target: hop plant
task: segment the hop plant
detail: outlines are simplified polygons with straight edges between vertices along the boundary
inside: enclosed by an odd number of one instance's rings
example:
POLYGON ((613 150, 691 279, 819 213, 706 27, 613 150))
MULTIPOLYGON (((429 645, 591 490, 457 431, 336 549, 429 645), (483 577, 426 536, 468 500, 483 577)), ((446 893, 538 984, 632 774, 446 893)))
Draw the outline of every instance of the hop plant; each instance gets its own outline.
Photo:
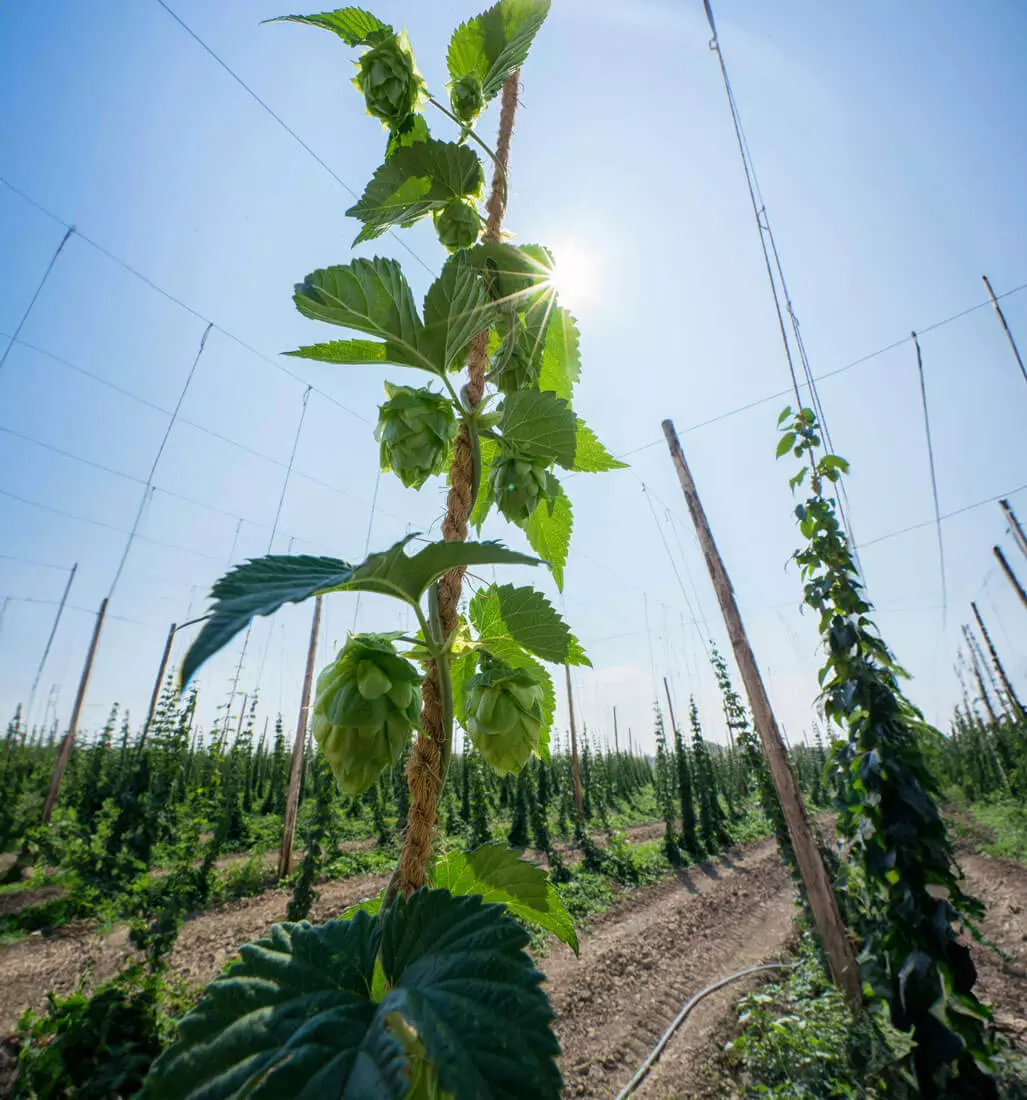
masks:
POLYGON ((457 423, 449 398, 431 391, 386 383, 387 400, 380 408, 375 437, 380 443, 381 469, 393 469, 406 487, 420 488, 429 477, 441 472, 446 464, 452 442, 457 433, 457 423))
POLYGON ((335 660, 320 673, 317 684, 312 727, 314 736, 331 767, 341 790, 348 795, 359 795, 368 789, 386 767, 397 762, 419 717, 419 686, 421 678, 415 666, 398 654, 389 635, 363 634, 351 635, 335 660))
POLYGON ((504 516, 512 522, 520 524, 526 522, 540 501, 546 496, 548 477, 547 470, 548 460, 524 455, 517 451, 509 450, 499 455, 493 464, 489 476, 489 485, 492 499, 504 516))
POLYGON ((435 212, 433 218, 437 234, 441 243, 451 252, 470 247, 476 242, 481 230, 481 219, 473 203, 461 198, 453 198, 439 211, 435 212))
POLYGON ((472 73, 465 76, 454 82, 450 91, 450 100, 453 113, 462 122, 469 126, 474 123, 484 106, 484 97, 481 83, 477 75, 472 73))
POLYGON ((530 758, 538 744, 543 718, 543 688, 526 669, 513 668, 483 653, 481 670, 468 681, 465 691, 463 724, 475 746, 499 775, 518 772, 530 758))
POLYGON ((402 126, 416 109, 424 89, 424 82, 416 68, 412 51, 407 36, 403 34, 389 37, 365 52, 357 62, 358 70, 354 83, 364 96, 368 112, 381 120, 392 129, 402 126))

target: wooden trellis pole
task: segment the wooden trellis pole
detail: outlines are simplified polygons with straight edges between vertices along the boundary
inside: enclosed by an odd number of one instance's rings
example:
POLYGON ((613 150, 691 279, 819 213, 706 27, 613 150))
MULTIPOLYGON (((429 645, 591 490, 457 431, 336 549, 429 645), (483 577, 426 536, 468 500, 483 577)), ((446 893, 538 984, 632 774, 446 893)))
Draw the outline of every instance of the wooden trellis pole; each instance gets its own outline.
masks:
POLYGON ((1007 322, 1003 311, 994 292, 987 276, 982 274, 982 278, 1015 358, 1023 375, 1025 382, 1027 382, 1027 369, 1007 322))
POLYGON ((104 597, 98 612, 88 652, 79 683, 68 728, 59 750, 42 816, 43 823, 49 823, 58 797, 61 782, 73 745, 98 644, 108 605, 108 599, 104 597))
POLYGON ((292 865, 293 845, 305 756, 309 705, 316 658, 317 641, 321 618, 322 596, 315 597, 315 604, 309 642, 307 659, 291 764, 290 782, 285 810, 278 868, 279 877, 285 877, 290 873, 292 865))
POLYGON ((1027 538, 1008 500, 1003 499, 999 501, 1000 506, 1009 525, 1014 539, 1022 553, 1027 557, 1027 538))
POLYGON ((971 600, 971 607, 978 625, 987 647, 994 667, 1002 683, 1009 701, 1022 718, 1026 713, 1011 684, 988 631, 985 625, 975 602, 971 600))
POLYGON ((569 667, 565 665, 566 686, 569 712, 569 720, 571 747, 571 767, 577 823, 584 823, 584 812, 583 797, 578 754, 576 726, 571 681, 569 667))
POLYGON ((1027 608, 1027 593, 1013 571, 1000 547, 996 545, 993 548, 993 552, 1009 582, 1017 593, 1022 604, 1027 608))
POLYGON ((672 421, 667 419, 662 424, 670 452, 713 584, 781 807, 787 824, 798 867, 834 980, 852 1005, 861 1002, 861 985, 858 965, 826 871, 807 819, 805 809, 754 654, 749 643, 730 580, 714 539, 672 421))

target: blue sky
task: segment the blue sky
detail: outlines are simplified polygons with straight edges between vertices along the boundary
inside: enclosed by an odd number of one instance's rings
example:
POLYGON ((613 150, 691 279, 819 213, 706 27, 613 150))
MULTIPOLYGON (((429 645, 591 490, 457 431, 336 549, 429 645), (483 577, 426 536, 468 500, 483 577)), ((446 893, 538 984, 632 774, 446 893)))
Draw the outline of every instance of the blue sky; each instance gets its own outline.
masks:
MULTIPOLYGON (((654 673, 669 676, 679 713, 694 690, 714 738, 723 724, 699 637, 724 635, 661 437, 660 419, 675 419, 780 716, 793 738, 809 725, 818 659, 812 622, 798 613, 799 579, 786 562, 796 542, 785 464, 772 459, 779 399, 689 433, 683 429, 786 388, 788 380, 722 86, 700 2, 557 0, 527 66, 511 161, 509 228, 517 241, 544 241, 588 270, 590 286, 577 302, 585 363, 578 410, 615 453, 633 451, 631 472, 570 480, 576 523, 565 594, 528 570, 570 619, 597 667, 575 673, 583 720, 608 735, 612 710, 649 746, 654 673)), ((95 726, 115 699, 142 717, 169 622, 199 615, 207 588, 231 560, 266 553, 305 390, 282 366, 313 384, 273 549, 362 557, 378 467, 372 426, 387 374, 276 359, 275 354, 321 334, 293 310, 290 286, 312 269, 362 253, 397 256, 420 294, 429 273, 390 236, 352 251, 351 197, 152 0, 37 0, 0 6, 0 175, 215 324, 161 461, 136 542, 114 596, 84 715, 95 726)), ((1021 62, 1027 11, 1017 3, 877 2, 854 6, 742 0, 717 5, 719 31, 815 372, 835 369, 984 300, 982 272, 1000 293, 1027 282, 1027 219, 1022 200, 1027 81, 1021 62)), ((66 722, 96 607, 109 588, 148 473, 206 324, 73 235, 0 373, 0 575, 0 598, 11 596, 0 630, 0 714, 26 696, 56 608, 65 574, 52 566, 80 566, 34 712, 38 719, 51 684, 60 684, 59 716, 66 722), (26 436, 101 467, 57 455, 26 436)), ((952 664, 975 597, 1020 688, 1027 690, 1027 616, 993 561, 994 542, 1027 577, 994 503, 944 523, 949 608, 944 627, 933 526, 867 546, 861 557, 883 633, 915 677, 910 694, 941 724, 960 693, 952 664)), ((268 0, 175 0, 171 5, 358 193, 380 160, 383 136, 352 90, 350 52, 333 36, 299 25, 258 25, 283 11, 268 0)), ((921 337, 942 510, 949 512, 1027 483, 1027 390, 989 307, 921 337)), ((821 384, 836 447, 851 460, 851 520, 861 543, 933 517, 914 351, 909 341, 821 384)), ((0 333, 12 333, 65 230, 63 226, 0 186, 0 333)), ((293 608, 254 627, 240 684, 294 723, 310 608, 293 608)), ((421 70, 440 89, 448 34, 474 8, 387 0, 374 12, 409 31, 421 70)), ((372 549, 437 521, 445 499, 440 484, 415 494, 383 475, 371 530, 372 549)), ((203 719, 225 698, 239 642, 202 672, 203 719)), ((325 660, 354 624, 354 599, 329 599, 321 644, 325 660)), ((363 599, 358 627, 392 630, 404 617, 385 601, 363 599)), ((402 238, 431 269, 444 257, 425 226, 402 238)), ((1009 323, 1027 347, 1027 290, 1003 300, 1009 323)), ((521 545, 520 534, 498 523, 485 533, 521 545)), ((1027 519, 1027 491, 1010 500, 1027 519)))

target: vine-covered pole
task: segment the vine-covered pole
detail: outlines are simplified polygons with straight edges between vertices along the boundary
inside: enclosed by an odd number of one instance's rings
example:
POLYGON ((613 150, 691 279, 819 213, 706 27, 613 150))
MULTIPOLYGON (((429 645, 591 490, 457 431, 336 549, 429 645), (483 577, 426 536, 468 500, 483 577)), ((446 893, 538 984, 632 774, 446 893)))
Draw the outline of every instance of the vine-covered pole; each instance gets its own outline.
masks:
POLYGON ((1022 604, 1027 608, 1027 593, 1009 564, 1000 546, 994 545, 993 552, 1009 582, 1017 593, 1022 604))
POLYGON ((291 870, 294 838, 305 755, 309 706, 316 659, 317 642, 321 618, 322 596, 318 595, 315 600, 306 665, 291 764, 290 782, 283 821, 283 832, 279 856, 278 873, 280 878, 288 875, 291 870))
POLYGON ((80 679, 67 732, 61 743, 42 816, 42 823, 48 823, 51 819, 58 795, 63 774, 69 759, 79 721, 92 668, 108 605, 108 599, 104 598, 99 608, 86 659, 80 679))
POLYGON ((825 868, 812 834, 801 797, 758 666, 748 640, 729 577, 716 545, 672 421, 668 419, 662 425, 688 508, 698 536, 740 672, 796 856, 798 867, 834 980, 851 1004, 860 1004, 861 990, 859 969, 825 868))
POLYGON ((584 822, 584 809, 582 785, 579 761, 576 725, 571 680, 569 666, 565 666, 566 687, 568 703, 571 753, 570 762, 575 803, 576 819, 580 825, 584 822))
MULTIPOLYGON (((442 786, 451 730, 445 728, 443 692, 440 688, 438 665, 432 661, 427 667, 422 689, 421 729, 408 760, 407 775, 411 799, 395 885, 406 896, 426 883, 426 863, 431 853, 438 799, 442 786)), ((496 166, 487 207, 487 223, 482 239, 487 243, 499 243, 508 192, 507 175, 510 143, 518 100, 520 69, 505 79, 502 87, 499 129, 495 158, 496 166)), ((450 487, 442 532, 445 542, 466 542, 473 499, 475 477, 473 447, 468 427, 464 424, 455 440, 453 459, 449 473, 450 487)), ((435 589, 442 640, 451 637, 459 622, 459 604, 465 567, 455 567, 441 578, 435 589)), ((468 380, 462 395, 471 409, 479 405, 484 395, 488 350, 488 331, 473 338, 468 356, 468 380)))
POLYGON ((1027 369, 1008 324, 1003 311, 993 290, 987 275, 981 276, 1016 360, 1024 377, 1025 382, 1027 382, 1027 369))
POLYGON ((141 737, 141 747, 145 742, 155 712, 175 635, 178 625, 172 621, 169 630, 151 695, 149 706, 141 737))

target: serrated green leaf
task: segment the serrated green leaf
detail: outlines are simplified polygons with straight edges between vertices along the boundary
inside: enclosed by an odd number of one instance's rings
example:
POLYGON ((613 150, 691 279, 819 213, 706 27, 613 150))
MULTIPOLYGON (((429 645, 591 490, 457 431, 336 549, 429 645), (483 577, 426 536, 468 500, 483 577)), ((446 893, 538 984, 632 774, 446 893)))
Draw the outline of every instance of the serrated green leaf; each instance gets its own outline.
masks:
POLYGON ((411 535, 356 565, 331 557, 271 555, 237 566, 214 584, 211 594, 214 601, 212 612, 184 658, 181 675, 183 686, 209 657, 216 653, 257 615, 270 615, 288 602, 301 602, 313 595, 339 591, 368 591, 391 596, 415 605, 433 581, 455 566, 485 564, 539 564, 538 559, 510 550, 497 542, 434 542, 409 557, 404 547, 418 535, 411 535))
POLYGON ((574 459, 571 469, 582 472, 601 472, 627 468, 627 464, 613 457, 590 429, 581 419, 577 417, 574 459))
POLYGON ((319 14, 283 16, 263 21, 268 23, 280 21, 300 23, 310 25, 331 31, 339 36, 350 46, 360 46, 374 43, 381 35, 391 36, 394 32, 392 27, 382 22, 369 12, 355 7, 349 7, 319 14))
MULTIPOLYGON (((323 362, 344 365, 376 365, 394 362, 389 358, 387 344, 376 341, 355 339, 331 341, 315 345, 304 346, 283 354, 323 362)), ((408 362, 395 365, 410 366, 408 362)))
POLYGON ((776 457, 779 458, 786 454, 791 449, 795 442, 796 436, 795 432, 786 432, 780 439, 776 449, 776 457))
MULTIPOLYGON (((371 260, 361 258, 350 263, 312 272, 295 290, 294 300, 299 311, 305 316, 369 334, 383 340, 381 359, 370 360, 414 367, 441 375, 446 365, 433 357, 434 344, 425 340, 425 332, 417 311, 410 288, 398 263, 392 260, 379 258, 371 260)), ((287 354, 321 359, 334 353, 331 344, 299 349, 287 354)), ((360 353, 371 354, 371 349, 362 347, 366 342, 339 341, 346 346, 338 351, 339 355, 356 354, 354 343, 360 345, 360 353)))
POLYGON ((479 532, 492 507, 492 498, 489 489, 489 475, 492 465, 499 453, 499 443, 487 438, 480 438, 479 442, 481 458, 481 473, 477 498, 469 518, 469 523, 475 527, 479 532))
POLYGON ((525 61, 533 39, 549 11, 549 0, 501 0, 496 5, 457 28, 452 37, 447 56, 447 63, 452 83, 472 73, 480 80, 486 102, 498 94, 505 79, 517 70, 525 61))
POLYGON ((390 129, 384 159, 389 160, 400 149, 428 140, 430 136, 430 132, 427 122, 422 114, 414 112, 401 126, 390 129))
POLYGON ((490 327, 495 315, 495 308, 489 300, 480 274, 470 263, 465 253, 458 253, 447 260, 440 275, 428 290, 424 304, 425 339, 434 360, 443 362, 451 369, 458 370, 463 368, 472 337, 490 327))
POLYGON ((473 199, 480 197, 484 186, 484 174, 478 156, 467 146, 426 138, 394 150, 389 158, 374 174, 360 200, 345 213, 362 221, 365 225, 353 244, 376 238, 393 226, 410 226, 433 211, 440 210, 453 198, 463 197, 473 199))
POLYGON ((362 912, 372 917, 379 915, 384 898, 385 888, 381 892, 373 897, 367 898, 345 909, 340 915, 338 919, 343 920, 353 919, 358 913, 362 912))
POLYGON ((454 897, 445 890, 420 890, 406 901, 400 900, 383 921, 381 959, 391 986, 378 1008, 382 1017, 398 1011, 413 1029, 437 1071, 440 1088, 456 1097, 496 1098, 533 1097, 557 1099, 562 1083, 555 1061, 559 1048, 552 1031, 553 1012, 540 986, 542 979, 525 950, 529 937, 501 906, 483 904, 479 897, 454 897))
POLYGON ((592 665, 563 620, 543 594, 530 587, 520 587, 510 584, 498 586, 494 584, 478 591, 470 602, 470 618, 478 634, 478 640, 488 650, 494 638, 509 636, 520 645, 544 660, 559 664, 592 665))
POLYGON ((179 1024, 179 1039, 156 1060, 144 1083, 143 1096, 151 1100, 223 1100, 243 1096, 256 1100, 319 1095, 398 1098, 405 1096, 407 1060, 398 1041, 377 1017, 381 1012, 368 996, 380 937, 378 923, 363 913, 352 920, 313 927, 305 923, 273 925, 270 936, 241 948, 242 959, 208 987, 202 1000, 179 1024))
POLYGON ((557 397, 554 393, 529 390, 519 390, 507 395, 502 406, 502 419, 499 426, 506 444, 526 454, 554 460, 569 468, 573 467, 576 446, 577 420, 567 401, 557 397))
POLYGON ((466 684, 475 673, 477 664, 478 654, 476 650, 471 650, 454 657, 451 661, 450 671, 454 714, 459 715, 463 713, 463 701, 466 684))
POLYGON ((573 515, 570 501, 561 487, 551 502, 541 501, 524 527, 529 543, 542 559, 549 563, 551 571, 558 588, 563 591, 563 571, 568 554, 573 520, 573 515))
POLYGON ((433 887, 448 889, 454 896, 479 895, 487 903, 503 904, 515 915, 539 925, 569 945, 578 955, 579 943, 570 915, 545 871, 536 865, 520 858, 508 848, 495 844, 486 844, 466 853, 451 851, 438 859, 430 873, 433 887))
POLYGON ((558 307, 551 311, 544 341, 538 384, 540 390, 554 392, 558 397, 570 400, 581 369, 579 345, 579 335, 575 318, 566 308, 558 307))
POLYGON ((455 898, 446 890, 420 890, 409 899, 399 898, 380 922, 361 912, 347 921, 273 925, 269 937, 241 948, 242 960, 208 986, 202 1001, 179 1024, 179 1039, 156 1060, 144 1085, 143 1096, 155 1100, 304 1100, 344 1096, 349 1100, 406 1100, 412 1079, 431 1064, 444 1091, 454 1095, 502 1098, 527 1095, 556 1099, 562 1084, 555 1060, 558 1049, 552 1030, 553 1013, 540 987, 541 977, 525 949, 529 937, 500 905, 485 905, 478 897, 455 898), (376 959, 389 985, 375 983, 376 959))
POLYGON ((785 420, 792 416, 792 411, 790 406, 786 406, 779 415, 777 423, 779 427, 783 424, 785 420))

